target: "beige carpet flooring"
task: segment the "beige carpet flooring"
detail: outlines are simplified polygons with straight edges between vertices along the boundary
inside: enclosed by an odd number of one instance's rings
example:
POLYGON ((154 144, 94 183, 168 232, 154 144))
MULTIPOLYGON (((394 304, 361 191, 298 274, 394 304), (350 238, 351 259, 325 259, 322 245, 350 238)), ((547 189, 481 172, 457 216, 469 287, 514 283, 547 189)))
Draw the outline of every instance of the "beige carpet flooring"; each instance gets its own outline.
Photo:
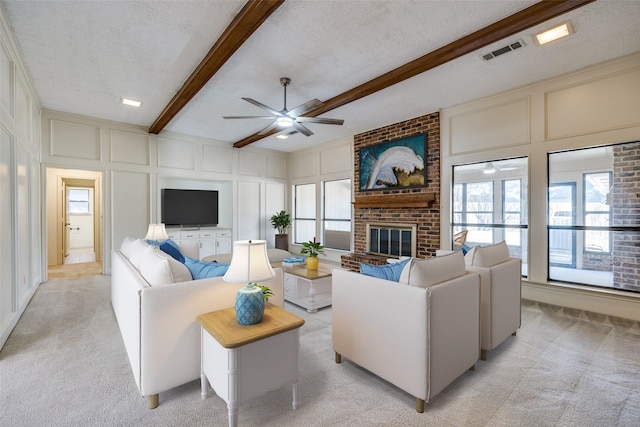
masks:
MULTIPOLYGON (((295 412, 291 407, 292 394, 289 386, 240 405, 239 426, 614 426, 640 426, 640 325, 633 321, 524 301, 521 330, 489 355, 488 361, 477 363, 476 370, 467 372, 427 404, 425 414, 416 413, 412 397, 346 360, 335 365, 331 342, 331 308, 310 315, 288 303, 286 308, 307 320, 301 332, 300 406, 295 412)), ((227 426, 227 410, 224 401, 213 395, 202 401, 197 380, 160 395, 160 406, 154 410, 147 410, 145 400, 138 393, 110 303, 110 279, 107 275, 51 280, 40 287, 0 354, 0 426, 227 426)))

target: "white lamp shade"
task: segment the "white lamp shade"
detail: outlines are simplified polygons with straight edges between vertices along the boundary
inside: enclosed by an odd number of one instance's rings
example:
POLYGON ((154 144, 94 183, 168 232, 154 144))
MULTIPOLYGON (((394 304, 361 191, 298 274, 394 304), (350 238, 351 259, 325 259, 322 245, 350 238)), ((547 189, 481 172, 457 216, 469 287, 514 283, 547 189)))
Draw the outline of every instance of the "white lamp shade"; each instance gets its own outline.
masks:
POLYGON ((262 240, 243 240, 234 242, 231 263, 224 277, 224 281, 243 283, 257 282, 271 279, 275 274, 268 259, 266 241, 262 240))
POLYGON ((146 240, 161 241, 167 240, 169 238, 166 231, 164 222, 157 224, 149 224, 148 230, 145 238, 146 240))

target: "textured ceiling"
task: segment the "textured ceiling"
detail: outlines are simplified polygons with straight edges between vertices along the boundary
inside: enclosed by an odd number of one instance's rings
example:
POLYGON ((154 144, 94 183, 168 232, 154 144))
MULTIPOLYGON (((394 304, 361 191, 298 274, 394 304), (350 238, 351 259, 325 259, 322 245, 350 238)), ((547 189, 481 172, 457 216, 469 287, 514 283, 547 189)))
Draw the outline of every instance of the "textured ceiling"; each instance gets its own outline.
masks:
MULTIPOLYGON (((264 115, 264 111, 240 98, 249 97, 280 111, 283 106, 283 92, 278 79, 285 75, 293 80, 287 91, 287 105, 289 109, 314 98, 324 101, 536 3, 532 1, 344 0, 286 0, 222 67, 180 113, 167 125, 166 130, 233 143, 260 130, 269 123, 262 120, 224 120, 225 115, 264 115)), ((2 0, 2 5, 44 108, 150 127, 241 8, 246 1, 24 1, 2 0), (141 109, 123 106, 118 100, 123 96, 144 101, 141 109)), ((252 145, 290 152, 522 86, 640 51, 640 0, 599 0, 511 37, 320 116, 346 120, 343 126, 308 124, 314 136, 294 135, 284 142, 270 135, 252 145), (539 48, 531 38, 537 31, 571 18, 577 33, 563 40, 539 48), (527 46, 489 61, 482 61, 481 55, 521 38, 527 46)))

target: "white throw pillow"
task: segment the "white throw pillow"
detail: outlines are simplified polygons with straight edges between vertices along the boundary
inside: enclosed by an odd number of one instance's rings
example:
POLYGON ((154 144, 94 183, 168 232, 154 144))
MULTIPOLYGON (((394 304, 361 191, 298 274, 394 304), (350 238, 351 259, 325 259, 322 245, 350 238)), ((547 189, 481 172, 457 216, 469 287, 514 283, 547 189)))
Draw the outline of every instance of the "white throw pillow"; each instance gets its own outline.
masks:
POLYGON ((409 274, 408 284, 413 286, 428 287, 462 276, 466 273, 464 258, 461 252, 459 251, 450 254, 428 259, 413 259, 411 262, 411 268, 409 274))
POLYGON ((151 286, 169 284, 192 280, 191 273, 185 265, 174 259, 170 255, 158 250, 153 250, 150 252, 146 253, 141 261, 140 268, 140 273, 151 286))
POLYGON ((146 242, 138 238, 136 241, 132 243, 132 250, 130 256, 128 257, 129 261, 134 267, 136 270, 140 271, 140 262, 149 252, 153 252, 155 249, 155 247, 146 243, 146 242))
POLYGON ((476 247, 473 255, 471 258, 472 264, 470 265, 481 267, 489 267, 506 261, 510 258, 508 246, 505 241, 493 245, 476 247))
POLYGON ((147 244, 139 239, 134 239, 126 236, 121 245, 120 250, 124 256, 129 260, 133 254, 138 251, 142 250, 147 244))

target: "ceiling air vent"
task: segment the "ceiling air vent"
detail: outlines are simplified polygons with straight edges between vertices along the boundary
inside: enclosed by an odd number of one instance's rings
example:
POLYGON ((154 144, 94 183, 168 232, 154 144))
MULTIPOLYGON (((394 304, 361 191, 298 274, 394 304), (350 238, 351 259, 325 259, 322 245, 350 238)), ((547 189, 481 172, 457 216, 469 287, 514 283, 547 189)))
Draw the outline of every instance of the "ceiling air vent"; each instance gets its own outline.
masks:
POLYGON ((525 43, 520 39, 498 49, 486 54, 482 55, 482 58, 487 61, 497 57, 503 54, 507 53, 525 46, 525 43))

